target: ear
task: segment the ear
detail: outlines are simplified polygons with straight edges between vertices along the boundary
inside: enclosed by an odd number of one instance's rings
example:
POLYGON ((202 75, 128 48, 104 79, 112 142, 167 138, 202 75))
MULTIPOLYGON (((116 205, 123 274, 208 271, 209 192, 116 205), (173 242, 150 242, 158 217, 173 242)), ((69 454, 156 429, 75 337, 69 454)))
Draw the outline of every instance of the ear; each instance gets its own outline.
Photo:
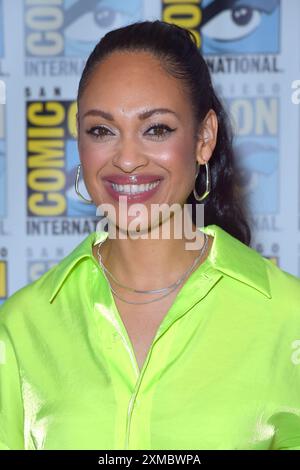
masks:
POLYGON ((218 121, 217 116, 214 110, 210 109, 202 122, 199 133, 196 150, 196 157, 199 164, 204 164, 208 162, 211 157, 217 142, 218 125, 218 121))

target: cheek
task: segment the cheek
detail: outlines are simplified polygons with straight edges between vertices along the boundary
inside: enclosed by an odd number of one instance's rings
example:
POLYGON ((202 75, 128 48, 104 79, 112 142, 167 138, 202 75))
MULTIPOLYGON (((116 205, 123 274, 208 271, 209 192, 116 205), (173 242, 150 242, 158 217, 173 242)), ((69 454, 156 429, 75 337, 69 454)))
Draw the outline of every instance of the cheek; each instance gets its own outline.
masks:
POLYGON ((79 143, 78 148, 80 159, 84 173, 87 178, 92 178, 102 166, 104 166, 109 158, 107 152, 99 150, 99 146, 89 142, 90 143, 84 142, 79 143))
POLYGON ((167 170, 168 168, 173 178, 184 179, 185 175, 188 179, 189 174, 193 174, 196 158, 193 154, 193 144, 188 140, 182 139, 175 140, 166 147, 161 149, 159 156, 160 163, 164 165, 167 170))

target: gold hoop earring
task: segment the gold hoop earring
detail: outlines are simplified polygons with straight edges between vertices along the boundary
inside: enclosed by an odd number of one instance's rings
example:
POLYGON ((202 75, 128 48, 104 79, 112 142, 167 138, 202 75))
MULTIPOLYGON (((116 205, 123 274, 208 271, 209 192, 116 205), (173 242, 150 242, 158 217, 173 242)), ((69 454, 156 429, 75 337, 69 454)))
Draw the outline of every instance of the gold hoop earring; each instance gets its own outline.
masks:
POLYGON ((78 196, 85 202, 91 204, 93 204, 93 201, 86 198, 80 193, 79 188, 79 183, 81 167, 81 165, 80 163, 77 167, 77 169, 75 181, 75 191, 78 196))
MULTIPOLYGON (((195 199, 200 202, 201 201, 207 197, 211 190, 211 179, 210 175, 209 164, 207 163, 205 163, 206 173, 206 189, 204 193, 200 196, 198 194, 195 187, 194 186, 193 192, 195 199)), ((196 180, 199 173, 200 167, 199 162, 198 165, 196 176, 195 179, 196 180)))

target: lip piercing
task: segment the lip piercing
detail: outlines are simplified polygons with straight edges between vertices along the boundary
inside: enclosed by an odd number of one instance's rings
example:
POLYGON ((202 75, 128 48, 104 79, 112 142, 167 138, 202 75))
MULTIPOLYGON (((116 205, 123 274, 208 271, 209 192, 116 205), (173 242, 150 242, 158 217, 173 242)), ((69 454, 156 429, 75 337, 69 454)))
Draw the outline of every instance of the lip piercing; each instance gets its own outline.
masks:
POLYGON ((129 177, 130 181, 132 182, 136 182, 136 176, 132 175, 130 176, 129 177))

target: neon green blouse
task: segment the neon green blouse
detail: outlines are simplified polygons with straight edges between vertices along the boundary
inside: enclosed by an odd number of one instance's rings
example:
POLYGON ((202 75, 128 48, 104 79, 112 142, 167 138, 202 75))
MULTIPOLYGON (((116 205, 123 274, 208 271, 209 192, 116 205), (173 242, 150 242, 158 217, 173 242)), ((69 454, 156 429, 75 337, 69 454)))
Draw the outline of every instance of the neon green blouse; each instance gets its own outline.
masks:
POLYGON ((215 237, 208 258, 189 276, 159 327, 140 373, 129 337, 117 309, 106 279, 92 252, 92 246, 107 236, 107 232, 92 233, 66 257, 37 280, 14 293, 0 308, 0 449, 138 449, 147 450, 186 449, 300 449, 300 279, 280 269, 253 249, 247 247, 218 226, 210 225, 200 229, 215 237))

